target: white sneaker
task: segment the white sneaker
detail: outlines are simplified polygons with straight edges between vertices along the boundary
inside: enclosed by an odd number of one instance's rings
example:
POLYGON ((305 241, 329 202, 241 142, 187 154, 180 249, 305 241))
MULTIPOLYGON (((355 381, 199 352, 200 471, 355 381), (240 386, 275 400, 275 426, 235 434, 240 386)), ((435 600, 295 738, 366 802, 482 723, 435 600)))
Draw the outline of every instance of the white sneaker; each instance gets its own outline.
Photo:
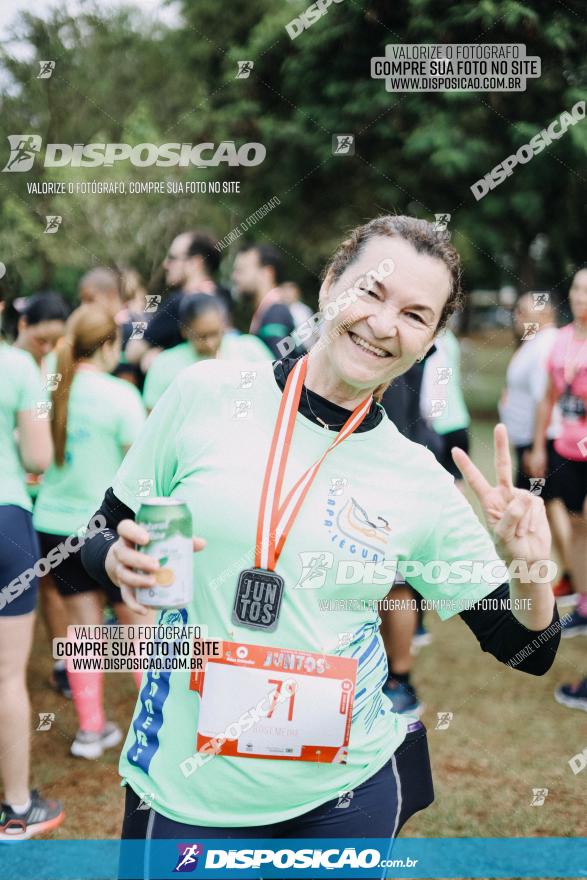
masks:
POLYGON ((105 726, 102 732, 91 732, 79 730, 70 748, 70 753, 74 756, 94 760, 100 757, 106 749, 116 746, 122 739, 122 732, 118 726, 112 722, 106 722, 105 726))

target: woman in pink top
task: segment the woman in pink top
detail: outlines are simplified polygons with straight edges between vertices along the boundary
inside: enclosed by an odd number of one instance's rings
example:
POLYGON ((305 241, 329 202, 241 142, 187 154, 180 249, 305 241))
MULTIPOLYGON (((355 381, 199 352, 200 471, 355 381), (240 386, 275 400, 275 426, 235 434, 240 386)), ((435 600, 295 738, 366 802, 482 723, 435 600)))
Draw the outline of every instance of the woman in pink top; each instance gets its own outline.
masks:
POLYGON ((576 608, 563 630, 563 636, 587 635, 587 373, 587 269, 581 269, 574 277, 568 298, 574 321, 559 330, 547 362, 549 380, 545 396, 538 408, 534 444, 529 460, 532 475, 538 477, 545 476, 546 458, 546 430, 554 403, 558 402, 561 414, 561 430, 554 442, 553 475, 548 479, 555 482, 554 493, 563 500, 571 515, 574 554, 573 577, 579 596, 576 608))

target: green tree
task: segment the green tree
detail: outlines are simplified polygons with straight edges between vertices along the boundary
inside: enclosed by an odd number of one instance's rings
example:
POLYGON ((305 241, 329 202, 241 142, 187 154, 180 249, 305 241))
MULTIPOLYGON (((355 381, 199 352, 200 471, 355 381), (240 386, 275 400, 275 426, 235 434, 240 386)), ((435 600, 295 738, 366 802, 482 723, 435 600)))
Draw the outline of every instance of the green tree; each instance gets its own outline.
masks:
MULTIPOLYGON (((225 134, 237 119, 247 118, 269 150, 256 196, 259 202, 277 192, 284 205, 264 223, 264 233, 279 240, 314 270, 340 237, 341 230, 381 211, 409 212, 429 219, 437 212, 451 213, 455 240, 464 256, 469 285, 493 286, 505 282, 521 287, 540 282, 566 287, 569 271, 583 259, 582 216, 584 197, 582 170, 587 149, 586 125, 578 125, 480 202, 475 202, 470 186, 585 94, 584 44, 586 31, 577 1, 555 6, 543 0, 472 0, 451 4, 434 0, 413 0, 404 4, 348 1, 329 7, 326 15, 292 41, 283 26, 308 6, 303 0, 285 4, 256 2, 243 19, 232 16, 228 22, 216 4, 207 0, 194 5, 184 0, 183 9, 188 26, 180 36, 188 41, 192 28, 204 35, 207 54, 214 46, 225 75, 219 79, 218 60, 210 84, 210 113, 225 134), (526 43, 527 53, 542 58, 542 77, 528 81, 525 93, 392 94, 384 90, 383 82, 370 79, 370 57, 384 55, 387 43, 526 43), (357 146, 354 158, 331 155, 331 134, 354 132, 357 146), (236 58, 254 60, 254 74, 248 80, 234 80, 236 58), (530 246, 539 234, 546 237, 548 247, 540 265, 531 257, 530 246)), ((186 53, 200 76, 198 49, 186 53)))
MULTIPOLYGON (((153 26, 135 9, 85 13, 75 17, 56 9, 45 22, 30 12, 20 17, 17 34, 29 50, 26 60, 12 57, 7 46, 1 50, 0 143, 4 149, 9 133, 30 132, 59 143, 120 142, 187 143, 260 141, 268 153, 261 166, 246 168, 157 168, 35 169, 34 180, 240 180, 240 195, 36 196, 26 191, 33 174, 0 174, 0 258, 10 268, 5 282, 16 292, 61 280, 71 292, 79 274, 93 263, 135 264, 154 285, 165 246, 181 228, 204 225, 222 237, 275 195, 282 203, 254 226, 250 234, 278 244, 288 257, 290 273, 310 296, 317 293, 319 270, 345 230, 383 211, 404 212, 431 219, 435 213, 450 213, 453 239, 463 255, 467 287, 551 286, 563 296, 574 267, 583 261, 584 162, 587 151, 587 126, 581 122, 477 203, 469 187, 585 95, 584 29, 579 0, 553 5, 543 0, 468 0, 451 4, 435 0, 390 4, 384 0, 349 0, 328 6, 326 14, 292 41, 285 25, 307 9, 307 0, 235 0, 228 9, 214 0, 181 0, 182 20, 176 27, 153 26), (370 60, 391 43, 489 43, 522 43, 542 60, 542 75, 519 93, 389 93, 381 80, 370 78, 370 60), (352 132, 356 142, 355 156, 333 155, 332 135, 352 132), (44 216, 61 213, 64 225, 57 235, 44 235, 44 216), (36 79, 39 59, 57 60, 51 79, 36 79), (239 60, 255 63, 249 78, 237 77, 239 60)), ((224 269, 227 273, 233 250, 228 248, 224 269)))

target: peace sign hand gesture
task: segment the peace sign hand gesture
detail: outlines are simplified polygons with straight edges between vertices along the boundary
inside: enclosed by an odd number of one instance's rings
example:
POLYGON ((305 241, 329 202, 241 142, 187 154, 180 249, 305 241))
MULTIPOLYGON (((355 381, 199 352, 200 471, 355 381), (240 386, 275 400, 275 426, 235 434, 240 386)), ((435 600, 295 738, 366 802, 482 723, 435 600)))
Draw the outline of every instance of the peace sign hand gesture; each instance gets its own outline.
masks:
POLYGON ((458 448, 452 448, 452 457, 464 478, 479 500, 489 529, 493 533, 498 551, 508 564, 514 559, 525 559, 529 565, 540 560, 549 559, 551 546, 551 535, 542 498, 526 490, 515 488, 512 481, 512 469, 507 430, 504 424, 497 424, 494 430, 494 457, 498 484, 492 487, 466 453, 458 448))

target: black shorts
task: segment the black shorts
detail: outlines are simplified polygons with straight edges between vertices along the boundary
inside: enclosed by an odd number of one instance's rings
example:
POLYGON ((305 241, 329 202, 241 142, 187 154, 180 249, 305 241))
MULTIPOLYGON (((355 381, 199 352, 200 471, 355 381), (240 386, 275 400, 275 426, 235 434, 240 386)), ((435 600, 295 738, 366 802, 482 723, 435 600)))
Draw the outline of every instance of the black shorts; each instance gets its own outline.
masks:
MULTIPOLYGON (((552 447, 552 455, 549 459, 549 464, 552 472, 551 481, 551 487, 552 497, 562 499, 568 511, 579 514, 583 511, 587 490, 587 460, 576 461, 565 458, 552 447)), ((547 478, 547 486, 549 481, 547 478)))
POLYGON ((437 457, 440 464, 456 479, 463 479, 462 474, 452 459, 451 450, 454 447, 458 447, 468 454, 469 448, 469 433, 467 428, 462 428, 439 436, 442 443, 442 451, 437 457))
MULTIPOLYGON (((558 493, 559 492, 557 477, 558 464, 555 460, 556 453, 554 449, 553 440, 551 439, 547 441, 547 462, 545 483, 539 494, 545 502, 561 497, 558 493)), ((527 490, 531 489, 530 477, 525 473, 522 459, 525 452, 532 450, 532 445, 516 446, 517 472, 515 483, 516 488, 527 490)))
MULTIPOLYGON (((107 588, 104 587, 90 577, 81 563, 81 547, 72 552, 56 566, 52 568, 50 573, 54 580, 60 595, 65 598, 79 594, 94 591, 101 591, 105 593, 110 604, 115 604, 123 601, 119 588, 113 585, 107 588)), ((63 544, 67 540, 67 536, 42 532, 38 532, 42 556, 46 557, 51 549, 63 544)))
MULTIPOLYGON (((155 804, 146 809, 133 789, 127 785, 122 840, 187 840, 239 838, 273 840, 317 838, 386 838, 392 841, 410 816, 430 805, 434 799, 434 794, 426 731, 421 722, 417 722, 389 761, 375 774, 351 792, 343 792, 337 797, 295 818, 261 826, 229 827, 214 827, 185 824, 168 818, 157 812, 155 804)), ((120 876, 132 876, 154 878, 139 868, 136 849, 126 850, 123 843, 121 847, 120 876), (136 875, 130 873, 134 868, 136 875)), ((149 862, 149 842, 144 846, 144 862, 149 862)))
POLYGON ((0 616, 20 616, 35 610, 38 592, 38 579, 31 570, 40 557, 39 543, 32 524, 32 514, 20 506, 14 505, 0 505, 0 616), (21 575, 25 576, 8 590, 8 586, 13 581, 20 579, 21 575))

